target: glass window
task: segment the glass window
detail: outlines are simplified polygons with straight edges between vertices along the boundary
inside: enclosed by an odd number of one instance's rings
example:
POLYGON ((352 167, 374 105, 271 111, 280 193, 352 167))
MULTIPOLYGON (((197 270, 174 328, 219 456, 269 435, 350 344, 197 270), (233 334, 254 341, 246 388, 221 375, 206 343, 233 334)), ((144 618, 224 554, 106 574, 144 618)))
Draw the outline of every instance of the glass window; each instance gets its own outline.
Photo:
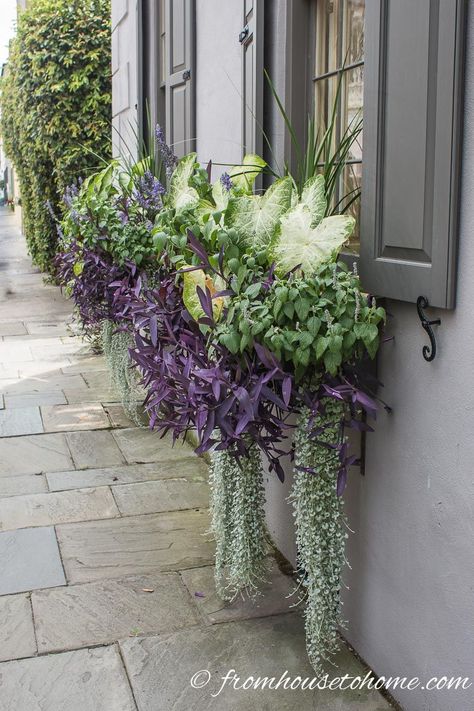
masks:
MULTIPOLYGON (((334 136, 334 146, 338 144, 348 128, 352 126, 362 117, 363 99, 364 39, 364 24, 365 0, 316 0, 316 26, 314 87, 315 115, 317 123, 323 130, 329 126, 332 109, 336 100, 339 83, 340 91, 334 136)), ((340 212, 350 201, 360 188, 362 172, 362 152, 363 140, 361 132, 352 145, 335 191, 333 208, 340 212)), ((349 210, 357 218, 357 225, 350 246, 351 251, 358 251, 359 243, 359 222, 360 198, 350 205, 349 210)))

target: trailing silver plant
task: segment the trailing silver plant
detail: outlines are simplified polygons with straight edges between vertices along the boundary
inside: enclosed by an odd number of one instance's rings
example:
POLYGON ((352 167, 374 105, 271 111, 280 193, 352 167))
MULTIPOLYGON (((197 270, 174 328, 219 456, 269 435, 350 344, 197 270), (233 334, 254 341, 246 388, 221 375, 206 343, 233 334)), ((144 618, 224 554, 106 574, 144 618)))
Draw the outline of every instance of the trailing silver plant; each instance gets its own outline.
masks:
POLYGON ((266 578, 268 547, 264 508, 265 500, 263 482, 263 471, 259 449, 255 445, 250 447, 250 456, 237 460, 230 451, 213 451, 210 471, 212 530, 216 541, 216 561, 215 572, 216 588, 220 597, 225 600, 232 600, 239 594, 252 597, 258 594, 258 587, 266 578))
POLYGON ((321 674, 323 662, 330 659, 338 647, 337 627, 342 624, 340 606, 341 573, 345 563, 345 544, 347 536, 347 525, 341 497, 337 495, 337 479, 339 467, 339 459, 336 451, 323 445, 337 443, 340 436, 340 422, 343 412, 341 404, 329 399, 325 401, 324 413, 319 413, 313 423, 308 408, 301 412, 295 434, 295 474, 290 500, 293 505, 293 513, 295 520, 299 579, 297 591, 304 608, 307 653, 316 673, 321 674), (322 429, 316 438, 310 437, 310 432, 315 427, 322 429))
POLYGON ((129 348, 133 346, 133 338, 129 333, 117 331, 117 326, 113 322, 105 320, 102 325, 101 335, 102 339, 102 347, 110 373, 112 384, 119 394, 123 408, 129 417, 139 426, 143 426, 143 421, 140 414, 139 403, 141 396, 139 385, 139 376, 136 368, 131 367, 129 348))

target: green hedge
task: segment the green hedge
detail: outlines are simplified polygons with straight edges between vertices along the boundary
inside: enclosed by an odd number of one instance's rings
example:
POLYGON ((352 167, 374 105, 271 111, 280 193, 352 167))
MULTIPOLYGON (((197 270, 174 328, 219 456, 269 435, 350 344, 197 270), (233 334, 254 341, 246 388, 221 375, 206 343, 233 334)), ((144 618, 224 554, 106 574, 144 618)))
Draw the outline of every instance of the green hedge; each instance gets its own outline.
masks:
POLYGON ((17 35, 11 43, 9 62, 1 84, 1 128, 6 152, 15 165, 20 182, 25 232, 31 255, 41 269, 49 270, 56 250, 57 238, 55 224, 44 204, 49 200, 56 215, 62 211, 61 198, 66 187, 78 176, 85 176, 100 164, 98 156, 109 158, 111 151, 111 76, 110 57, 111 35, 110 0, 32 0, 28 8, 19 15, 17 35))

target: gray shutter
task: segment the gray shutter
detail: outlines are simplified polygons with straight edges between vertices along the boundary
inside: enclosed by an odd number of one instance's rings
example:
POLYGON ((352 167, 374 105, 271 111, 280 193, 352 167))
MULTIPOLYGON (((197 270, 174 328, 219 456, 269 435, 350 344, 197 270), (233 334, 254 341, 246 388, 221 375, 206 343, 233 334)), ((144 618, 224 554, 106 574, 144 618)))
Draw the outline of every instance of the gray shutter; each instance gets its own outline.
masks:
POLYGON ((364 127, 364 160, 361 229, 361 254, 360 271, 364 288, 372 293, 413 303, 421 295, 427 297, 431 306, 453 308, 455 299, 457 191, 459 167, 462 62, 463 48, 463 0, 366 0, 364 127))
POLYGON ((263 116, 263 55, 263 16, 264 0, 243 0, 243 28, 239 38, 241 42, 243 55, 242 64, 242 135, 243 153, 256 153, 261 155, 263 150, 263 138, 262 134, 263 116))
POLYGON ((166 130, 168 143, 173 146, 175 154, 180 157, 195 149, 194 66, 195 16, 194 0, 167 0, 166 7, 167 68, 166 91, 166 130))

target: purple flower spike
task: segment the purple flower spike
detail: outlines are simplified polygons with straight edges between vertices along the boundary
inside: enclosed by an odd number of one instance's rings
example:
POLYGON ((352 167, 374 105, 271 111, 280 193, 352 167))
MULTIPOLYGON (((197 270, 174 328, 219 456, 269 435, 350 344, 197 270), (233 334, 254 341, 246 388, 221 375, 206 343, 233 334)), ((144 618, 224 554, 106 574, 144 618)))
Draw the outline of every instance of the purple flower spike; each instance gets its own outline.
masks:
POLYGON ((178 160, 170 147, 166 142, 164 132, 161 126, 157 123, 155 130, 155 137, 165 168, 166 175, 168 179, 170 178, 178 161, 178 160))
POLYGON ((229 174, 225 172, 221 175, 220 180, 222 185, 224 189, 228 192, 232 189, 233 185, 232 181, 229 174))
POLYGON ((161 196, 165 193, 165 188, 157 178, 148 169, 139 180, 138 185, 134 192, 134 196, 140 206, 146 210, 161 210, 162 204, 161 196))

